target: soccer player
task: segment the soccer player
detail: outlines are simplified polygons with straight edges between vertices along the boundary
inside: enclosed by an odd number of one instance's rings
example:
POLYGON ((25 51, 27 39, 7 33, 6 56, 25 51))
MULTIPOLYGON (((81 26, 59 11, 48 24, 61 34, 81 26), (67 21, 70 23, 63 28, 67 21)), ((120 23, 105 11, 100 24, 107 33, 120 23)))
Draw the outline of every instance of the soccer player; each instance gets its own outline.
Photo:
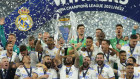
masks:
POLYGON ((23 79, 32 79, 33 72, 35 72, 35 68, 31 67, 31 61, 30 56, 26 55, 27 56, 23 56, 23 58, 22 62, 24 63, 23 67, 18 67, 16 71, 14 79, 20 79, 18 78, 23 79))
POLYGON ((83 64, 79 70, 80 74, 79 72, 79 79, 95 79, 96 73, 95 75, 95 70, 94 69, 90 67, 91 60, 90 57, 86 56, 85 58, 84 56, 83 64))
POLYGON ((131 56, 134 56, 132 57, 136 58, 137 62, 137 64, 140 64, 139 59, 140 61, 139 56, 140 58, 140 45, 138 44, 137 43, 138 39, 137 41, 137 36, 135 35, 131 35, 130 38, 129 44, 127 44, 121 47, 121 49, 126 51, 127 55, 127 58, 131 56))
POLYGON ((104 63, 104 54, 102 53, 98 53, 96 56, 96 60, 97 64, 93 67, 95 69, 96 73, 96 78, 101 79, 115 79, 115 76, 112 68, 108 65, 104 63))

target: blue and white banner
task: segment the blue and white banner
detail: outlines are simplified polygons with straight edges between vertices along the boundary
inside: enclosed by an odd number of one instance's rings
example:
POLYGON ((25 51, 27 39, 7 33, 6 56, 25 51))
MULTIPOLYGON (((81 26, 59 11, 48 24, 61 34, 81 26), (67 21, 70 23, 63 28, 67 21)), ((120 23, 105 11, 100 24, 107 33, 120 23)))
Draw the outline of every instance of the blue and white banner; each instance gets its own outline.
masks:
POLYGON ((17 37, 17 44, 21 43, 22 39, 26 38, 28 33, 29 34, 32 31, 36 30, 37 28, 42 26, 45 22, 50 20, 53 18, 55 18, 55 15, 59 13, 61 17, 62 16, 65 15, 69 13, 70 13, 70 11, 76 12, 85 11, 103 11, 107 12, 114 13, 125 16, 124 19, 130 18, 140 23, 140 0, 29 0, 13 11, 10 15, 6 17, 6 24, 4 25, 5 29, 5 33, 7 38, 7 34, 11 33, 15 33, 17 37))

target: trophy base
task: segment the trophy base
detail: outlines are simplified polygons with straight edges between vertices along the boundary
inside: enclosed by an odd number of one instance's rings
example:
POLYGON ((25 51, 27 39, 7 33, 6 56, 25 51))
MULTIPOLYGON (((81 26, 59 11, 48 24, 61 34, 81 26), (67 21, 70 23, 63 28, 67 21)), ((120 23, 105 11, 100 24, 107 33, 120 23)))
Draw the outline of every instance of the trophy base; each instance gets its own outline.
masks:
POLYGON ((71 44, 69 43, 65 43, 63 46, 63 48, 67 48, 71 47, 71 44))

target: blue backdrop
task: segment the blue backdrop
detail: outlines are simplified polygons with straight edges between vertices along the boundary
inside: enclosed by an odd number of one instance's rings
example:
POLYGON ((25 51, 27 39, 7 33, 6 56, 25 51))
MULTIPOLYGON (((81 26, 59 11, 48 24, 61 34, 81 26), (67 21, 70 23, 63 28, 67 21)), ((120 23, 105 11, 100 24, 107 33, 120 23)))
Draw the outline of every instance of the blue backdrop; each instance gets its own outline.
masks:
POLYGON ((37 29, 37 28, 42 26, 46 21, 51 20, 51 18, 55 18, 56 13, 58 13, 62 16, 69 13, 71 11, 75 12, 86 11, 104 11, 118 14, 123 15, 125 19, 130 18, 140 23, 140 0, 29 0, 13 11, 10 15, 6 17, 5 22, 6 20, 6 24, 4 25, 6 37, 7 37, 9 33, 15 33, 17 37, 17 44, 21 43, 22 39, 26 38, 27 34, 29 34, 30 31, 33 31, 37 29), (26 31, 22 31, 18 30, 15 24, 15 21, 18 16, 19 16, 18 11, 21 7, 27 7, 30 11, 29 15, 30 15, 33 20, 33 26, 30 30, 26 31))

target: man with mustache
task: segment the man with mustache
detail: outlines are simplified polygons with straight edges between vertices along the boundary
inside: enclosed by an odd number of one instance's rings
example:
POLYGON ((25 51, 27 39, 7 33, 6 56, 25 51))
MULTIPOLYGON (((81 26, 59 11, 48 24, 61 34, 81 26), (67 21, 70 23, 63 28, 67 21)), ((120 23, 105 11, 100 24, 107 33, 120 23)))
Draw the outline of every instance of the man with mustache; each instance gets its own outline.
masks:
POLYGON ((138 44, 137 43, 138 39, 137 41, 137 36, 135 35, 131 35, 130 37, 129 44, 127 44, 121 47, 122 50, 125 50, 127 55, 126 54, 127 58, 131 56, 135 58, 136 58, 137 62, 135 63, 140 64, 140 52, 139 54, 140 50, 140 45, 138 44))
POLYGON ((18 63, 19 61, 19 59, 17 53, 13 51, 13 44, 11 42, 7 42, 6 46, 6 50, 1 51, 0 59, 3 57, 7 57, 10 63, 11 62, 18 63))
POLYGON ((43 59, 43 63, 47 68, 47 72, 45 69, 41 68, 37 68, 36 71, 33 76, 34 78, 35 79, 57 79, 58 78, 57 73, 55 69, 53 69, 52 64, 51 57, 48 55, 46 55, 43 59))
POLYGON ((79 79, 95 79, 96 73, 95 75, 95 70, 94 69, 90 67, 91 60, 90 57, 86 56, 85 58, 84 56, 83 65, 81 67, 79 73, 80 71, 79 75, 79 79))
POLYGON ((110 43, 111 43, 113 49, 117 50, 119 52, 121 48, 121 46, 122 46, 126 44, 127 44, 127 42, 123 40, 123 35, 122 37, 123 30, 123 26, 121 24, 117 24, 116 27, 115 33, 116 31, 116 37, 114 39, 110 39, 110 43))
POLYGON ((104 54, 102 53, 98 53, 96 56, 96 60, 97 64, 93 67, 95 70, 96 74, 96 78, 101 79, 115 79, 115 76, 112 68, 108 65, 104 63, 104 54))
MULTIPOLYGON (((73 46, 75 59, 74 66, 73 63, 73 57, 71 55, 67 55, 65 59, 64 60, 64 64, 63 64, 61 59, 60 52, 57 53, 56 58, 56 59, 58 63, 57 63, 59 70, 60 75, 60 79, 78 79, 79 64, 79 53, 78 55, 77 50, 74 44, 73 46)), ((58 50, 61 51, 61 48, 58 50)))
POLYGON ((118 78, 120 79, 140 79, 140 78, 139 74, 138 76, 134 74, 134 65, 129 63, 126 65, 126 75, 122 75, 122 76, 118 78))
POLYGON ((19 49, 17 45, 15 44, 16 40, 16 35, 11 33, 8 35, 8 41, 7 41, 5 36, 4 29, 3 25, 5 24, 5 18, 0 18, 0 36, 1 42, 5 50, 6 48, 6 46, 7 42, 11 42, 13 45, 13 51, 17 53, 18 55, 19 53, 19 49))

